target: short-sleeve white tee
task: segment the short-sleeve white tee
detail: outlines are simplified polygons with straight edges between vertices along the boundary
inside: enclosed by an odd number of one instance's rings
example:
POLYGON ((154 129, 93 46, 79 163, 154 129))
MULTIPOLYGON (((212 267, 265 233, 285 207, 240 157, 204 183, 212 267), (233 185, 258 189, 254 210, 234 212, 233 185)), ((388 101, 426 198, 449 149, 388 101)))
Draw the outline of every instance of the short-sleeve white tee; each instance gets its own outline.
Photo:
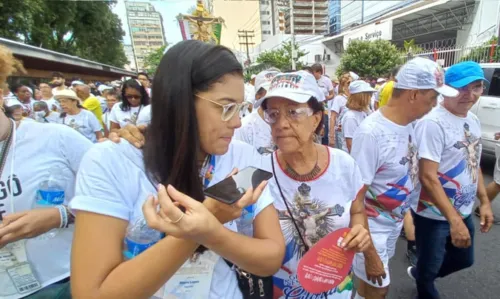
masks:
POLYGON ((48 108, 50 111, 54 111, 61 112, 62 110, 58 101, 53 98, 51 98, 47 100, 43 99, 41 101, 45 102, 47 104, 48 108))
POLYGON ((330 78, 326 77, 327 76, 322 75, 319 80, 317 80, 318 85, 322 91, 324 93, 325 97, 329 95, 331 91, 335 90, 334 89, 333 84, 330 78))
MULTIPOLYGON (((349 227, 350 219, 350 209, 353 201, 356 197, 357 193, 363 186, 360 171, 354 159, 341 150, 326 147, 329 152, 329 159, 327 168, 317 179, 309 181, 297 181, 289 177, 283 170, 274 152, 274 163, 275 173, 294 219, 306 244, 311 247, 324 237, 331 232, 341 228, 349 227)), ((273 276, 275 298, 316 298, 314 294, 310 294, 298 283, 297 272, 298 263, 305 253, 305 247, 298 234, 285 204, 281 196, 275 179, 273 178, 268 181, 268 186, 262 195, 260 199, 271 200, 278 211, 281 227, 286 243, 286 251, 281 269, 273 276)), ((353 286, 353 278, 351 272, 339 286, 327 292, 328 298, 343 299, 350 299, 353 286)))
POLYGON ((334 97, 335 98, 331 101, 331 107, 328 109, 337 113, 337 115, 335 127, 336 129, 339 128, 340 122, 340 117, 342 114, 346 106, 347 101, 347 97, 344 95, 338 95, 334 97))
POLYGON ((79 132, 88 139, 94 143, 97 142, 96 132, 101 131, 102 127, 101 125, 93 113, 85 109, 81 109, 80 113, 73 115, 66 114, 66 116, 62 118, 62 124, 66 125, 74 129, 79 132))
MULTIPOLYGON (((60 183, 65 186, 65 205, 73 197, 76 174, 83 156, 93 144, 77 132, 67 127, 55 124, 44 124, 36 122, 26 122, 22 121, 16 131, 16 143, 11 146, 5 161, 5 166, 0 178, 0 215, 5 216, 11 214, 13 204, 14 213, 32 210, 37 191, 40 183, 47 179, 49 169, 55 167, 61 171, 66 180, 60 183)), ((27 239, 26 244, 27 257, 37 278, 44 287, 70 276, 70 252, 73 234, 73 224, 69 228, 59 229, 57 234, 52 239, 44 240, 35 238, 27 239)), ((0 285, 2 285, 2 291, 6 291, 2 282, 10 280, 6 271, 0 271, 0 285)), ((20 298, 30 294, 25 292, 20 298)))
MULTIPOLYGON (((482 150, 481 139, 481 129, 479 120, 472 112, 468 112, 467 117, 459 117, 451 113, 440 104, 416 124, 415 131, 420 158, 425 159, 439 163, 438 176, 442 186, 451 203, 460 215, 465 218, 471 214, 476 197, 481 154, 482 150)), ((419 184, 417 188, 420 192, 419 201, 412 204, 412 209, 418 214, 425 217, 438 220, 446 220, 439 210, 434 204, 428 193, 419 184)))
POLYGON ((354 136, 354 134, 362 122, 368 115, 366 112, 362 111, 351 110, 346 108, 341 118, 342 136, 342 149, 347 152, 349 152, 347 147, 346 138, 352 139, 354 136))
POLYGON ((152 110, 144 109, 148 106, 129 107, 131 108, 127 111, 123 111, 121 108, 122 103, 116 103, 111 110, 109 117, 110 121, 117 124, 122 128, 128 124, 132 124, 136 125, 139 117, 143 118, 151 115, 150 112, 152 110), (142 117, 141 114, 146 114, 142 117))
MULTIPOLYGON (((81 167, 78 173, 75 196, 70 204, 71 210, 82 210, 122 219, 131 223, 143 218, 142 205, 149 195, 156 194, 156 189, 148 179, 144 167, 142 152, 134 147, 124 140, 119 143, 105 142, 97 144, 84 156, 81 167)), ((221 156, 216 156, 213 177, 209 185, 210 186, 221 181, 236 167, 241 170, 249 166, 265 169, 262 165, 263 157, 251 146, 242 142, 235 140, 230 144, 228 152, 221 156)), ((242 298, 238 285, 235 274, 223 259, 219 259, 215 267, 212 279, 209 299, 234 299, 242 298)), ((272 203, 272 199, 266 198, 260 198, 256 204, 255 209, 255 215, 272 203)), ((233 231, 237 231, 236 222, 228 222, 225 227, 233 231)))
POLYGON ((256 108, 252 113, 246 116, 242 120, 242 126, 234 131, 234 137, 236 140, 240 140, 253 146, 261 154, 265 154, 272 153, 276 148, 272 138, 271 129, 270 125, 263 120, 259 114, 256 108))
POLYGON ((379 110, 366 117, 358 128, 354 135, 351 152, 361 171, 364 184, 370 186, 366 195, 366 207, 367 215, 377 222, 383 224, 389 224, 402 221, 406 212, 410 207, 412 201, 416 199, 415 187, 418 181, 418 156, 412 124, 401 126, 387 119, 379 110))

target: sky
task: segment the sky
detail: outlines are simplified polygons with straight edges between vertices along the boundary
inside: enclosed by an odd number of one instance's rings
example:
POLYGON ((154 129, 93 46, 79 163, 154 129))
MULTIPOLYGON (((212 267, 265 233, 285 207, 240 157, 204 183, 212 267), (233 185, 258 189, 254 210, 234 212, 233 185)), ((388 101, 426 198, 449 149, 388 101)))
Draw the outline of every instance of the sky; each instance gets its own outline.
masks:
MULTIPOLYGON (((171 45, 172 45, 182 40, 180 29, 176 19, 176 16, 181 13, 186 14, 190 8, 196 5, 196 0, 143 0, 138 2, 150 2, 155 8, 157 12, 161 13, 163 20, 163 24, 167 41, 171 45)), ((131 44, 131 42, 127 20, 125 4, 125 0, 118 0, 118 2, 112 9, 121 19, 123 30, 126 33, 124 37, 124 44, 131 44)))

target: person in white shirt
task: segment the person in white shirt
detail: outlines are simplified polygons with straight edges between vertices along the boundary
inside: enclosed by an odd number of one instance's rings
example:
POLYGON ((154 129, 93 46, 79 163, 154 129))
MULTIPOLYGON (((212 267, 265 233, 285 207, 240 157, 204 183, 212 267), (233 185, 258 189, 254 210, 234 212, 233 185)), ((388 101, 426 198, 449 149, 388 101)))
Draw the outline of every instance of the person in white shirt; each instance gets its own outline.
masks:
POLYGON ((111 130, 111 119, 110 114, 111 116, 111 111, 115 104, 119 103, 119 93, 118 93, 113 89, 106 91, 106 106, 103 112, 102 118, 105 126, 107 127, 107 131, 110 132, 111 130))
POLYGON ((121 102, 115 104, 111 110, 109 117, 110 121, 110 132, 126 126, 128 124, 136 125, 139 117, 141 113, 146 113, 145 108, 149 105, 150 101, 149 95, 139 81, 134 79, 130 79, 125 81, 122 87, 121 95, 121 102))
POLYGON ((307 292, 297 279, 298 263, 307 251, 333 231, 350 226, 352 230, 344 237, 343 249, 362 252, 371 246, 371 240, 365 224, 367 220, 364 211, 364 195, 358 192, 363 186, 359 169, 354 160, 347 154, 339 150, 315 143, 315 136, 322 128, 324 106, 322 102, 324 94, 311 74, 305 71, 289 73, 283 73, 275 76, 265 97, 261 101, 260 107, 264 108, 265 118, 272 130, 272 136, 278 148, 271 156, 273 177, 259 200, 271 200, 278 211, 282 232, 285 238, 287 250, 280 270, 274 276, 274 298, 312 298, 351 299, 353 280, 352 272, 348 274, 338 287, 332 288, 319 296, 307 292))
POLYGON ((366 194, 366 210, 368 217, 368 223, 374 247, 363 254, 356 254, 353 266, 356 276, 361 279, 356 299, 363 298, 385 298, 390 284, 389 261, 395 253, 395 246, 403 225, 403 220, 412 203, 418 195, 415 191, 418 180, 418 155, 416 141, 412 123, 426 114, 437 104, 437 98, 440 93, 447 96, 456 96, 459 92, 444 84, 443 71, 438 64, 428 59, 420 58, 415 58, 406 63, 400 70, 396 77, 397 81, 392 97, 389 103, 367 117, 358 128, 353 138, 351 153, 360 168, 366 194), (383 266, 377 269, 365 267, 365 263, 373 259, 381 261, 383 266))
POLYGON ((346 109, 340 119, 341 127, 342 149, 347 152, 350 153, 352 145, 352 139, 357 129, 361 123, 368 115, 370 102, 372 95, 375 90, 367 83, 361 80, 357 80, 350 83, 349 90, 349 97, 346 104, 346 109))
POLYGON ((270 125, 264 121, 264 111, 260 105, 260 99, 264 97, 271 83, 271 80, 280 72, 277 70, 265 70, 258 74, 255 79, 255 89, 256 91, 254 97, 256 101, 252 113, 246 116, 242 120, 242 126, 235 130, 234 137, 235 139, 240 140, 249 144, 256 148, 259 153, 264 154, 273 152, 275 149, 275 145, 272 139, 270 125))
POLYGON ((36 121, 43 123, 52 123, 61 124, 62 122, 62 118, 60 117, 60 113, 55 111, 51 111, 45 101, 40 101, 35 103, 33 107, 34 111, 34 117, 36 121))
POLYGON ((49 85, 48 83, 40 83, 39 86, 40 90, 42 94, 42 98, 41 101, 45 102, 48 106, 51 111, 53 111, 60 112, 61 110, 59 103, 53 98, 52 89, 49 85))
POLYGON ((154 79, 152 118, 143 152, 124 140, 117 144, 108 141, 98 144, 85 155, 77 178, 76 195, 69 204, 76 214, 75 233, 72 256, 72 291, 74 297, 144 298, 173 296, 178 288, 183 288, 189 298, 240 299, 244 297, 238 285, 236 269, 262 276, 270 276, 278 270, 283 259, 285 248, 277 213, 270 200, 258 200, 266 181, 254 189, 250 188, 241 199, 231 206, 204 196, 204 189, 224 179, 234 168, 243 169, 249 166, 261 167, 262 156, 250 145, 232 139, 234 130, 241 125, 239 111, 247 105, 243 98, 243 69, 233 53, 227 48, 194 40, 178 42, 163 56, 154 79), (132 236, 126 232, 128 226, 145 221, 150 228, 166 234, 164 238, 150 244, 132 259, 123 259, 123 243, 126 238, 130 244, 132 236), (247 205, 254 205, 253 237, 239 233, 235 221, 247 205), (197 262, 205 273, 193 273, 195 282, 186 289, 179 279, 197 262), (230 267, 224 259, 229 260, 235 267, 230 267))
POLYGON ((340 133, 341 129, 340 117, 345 108, 349 94, 349 86, 352 80, 352 78, 348 75, 343 75, 340 79, 339 87, 339 91, 337 95, 332 101, 331 107, 327 108, 330 112, 329 133, 329 146, 334 147, 341 149, 342 147, 342 142, 340 133))
POLYGON ((101 105, 101 109, 103 114, 105 113, 107 109, 107 105, 106 100, 108 92, 114 90, 113 87, 104 84, 100 84, 98 88, 97 89, 99 93, 99 97, 98 95, 97 97, 101 105))
MULTIPOLYGON (((325 102, 324 103, 325 107, 330 107, 332 100, 335 96, 334 89, 332 82, 330 78, 324 75, 323 70, 323 66, 318 63, 311 65, 310 69, 316 80, 318 85, 324 94, 325 98, 325 102)), ((327 145, 329 144, 329 127, 330 129, 329 122, 329 115, 328 111, 325 111, 324 120, 324 129, 322 133, 322 144, 327 145)))
POLYGON ((60 116, 62 124, 70 127, 79 132, 88 139, 94 143, 103 137, 101 125, 93 113, 82 107, 79 99, 74 91, 68 89, 59 92, 54 96, 59 102, 63 111, 60 116))
POLYGON ((485 188, 482 172, 479 164, 481 156, 481 129, 479 119, 470 110, 483 93, 485 80, 483 71, 477 62, 466 61, 451 66, 446 72, 444 80, 451 86, 459 90, 459 94, 454 96, 444 94, 444 99, 440 105, 416 124, 415 132, 419 155, 420 197, 412 205, 418 256, 417 266, 408 268, 408 274, 415 279, 419 298, 439 299, 440 297, 434 283, 435 278, 443 277, 472 266, 474 261, 474 223, 471 215, 477 195, 480 202, 481 232, 485 233, 489 231, 493 222, 493 213, 485 188))
POLYGON ((33 111, 32 106, 34 102, 31 97, 32 93, 30 88, 24 85, 18 85, 13 87, 13 90, 16 97, 18 101, 22 104, 23 110, 23 117, 28 117, 32 118, 33 116, 33 111))
MULTIPOLYGON (((0 257, 0 297, 12 299, 25 298, 70 298, 69 276, 70 272, 70 252, 73 230, 71 215, 67 209, 68 200, 73 196, 76 173, 84 153, 91 147, 92 143, 76 132, 66 127, 52 124, 42 124, 35 122, 14 121, 0 109, 0 257), (64 176, 64 181, 58 181, 59 186, 64 189, 58 193, 58 201, 63 201, 58 206, 33 209, 35 198, 41 196, 40 185, 48 179, 48 170, 54 167, 64 176), (44 234, 54 229, 57 230, 55 236, 44 238, 44 234)), ((13 56, 6 48, 0 47, 2 71, 2 75, 7 75, 5 69, 12 70, 13 56)), ((0 95, 0 108, 3 101, 0 95)))
POLYGON ((17 100, 17 98, 10 98, 5 100, 4 101, 4 107, 5 112, 9 114, 10 117, 16 121, 20 121, 23 120, 23 107, 22 103, 17 100))
POLYGON ((52 80, 50 83, 50 84, 55 87, 52 89, 52 93, 53 95, 59 91, 61 91, 67 89, 66 85, 65 84, 65 78, 63 74, 59 72, 55 72, 53 73, 52 74, 52 80))

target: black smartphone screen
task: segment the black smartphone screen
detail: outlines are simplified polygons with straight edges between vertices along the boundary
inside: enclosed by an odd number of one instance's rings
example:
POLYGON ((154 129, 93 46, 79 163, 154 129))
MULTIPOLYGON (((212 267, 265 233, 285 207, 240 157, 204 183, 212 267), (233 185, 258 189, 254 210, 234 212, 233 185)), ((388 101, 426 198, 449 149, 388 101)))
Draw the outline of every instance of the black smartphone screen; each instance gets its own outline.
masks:
POLYGON ((272 173, 253 167, 248 167, 238 172, 236 175, 231 176, 204 190, 205 195, 227 204, 232 204, 240 199, 250 187, 256 188, 262 181, 270 179, 273 175, 272 173))

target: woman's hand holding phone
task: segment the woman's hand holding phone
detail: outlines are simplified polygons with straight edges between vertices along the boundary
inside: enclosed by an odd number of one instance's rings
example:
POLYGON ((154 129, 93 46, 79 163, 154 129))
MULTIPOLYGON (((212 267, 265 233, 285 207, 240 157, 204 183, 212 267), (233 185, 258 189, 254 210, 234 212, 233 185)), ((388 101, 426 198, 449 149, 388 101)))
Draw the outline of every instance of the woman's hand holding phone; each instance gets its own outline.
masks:
MULTIPOLYGON (((219 201, 210 197, 206 197, 203 203, 204 206, 223 224, 239 218, 241 215, 243 209, 255 203, 256 203, 262 192, 267 184, 267 181, 263 181, 255 190, 249 189, 246 192, 238 201, 231 205, 226 204, 219 201)), ((239 169, 234 168, 230 174, 226 178, 237 174, 239 169)))

